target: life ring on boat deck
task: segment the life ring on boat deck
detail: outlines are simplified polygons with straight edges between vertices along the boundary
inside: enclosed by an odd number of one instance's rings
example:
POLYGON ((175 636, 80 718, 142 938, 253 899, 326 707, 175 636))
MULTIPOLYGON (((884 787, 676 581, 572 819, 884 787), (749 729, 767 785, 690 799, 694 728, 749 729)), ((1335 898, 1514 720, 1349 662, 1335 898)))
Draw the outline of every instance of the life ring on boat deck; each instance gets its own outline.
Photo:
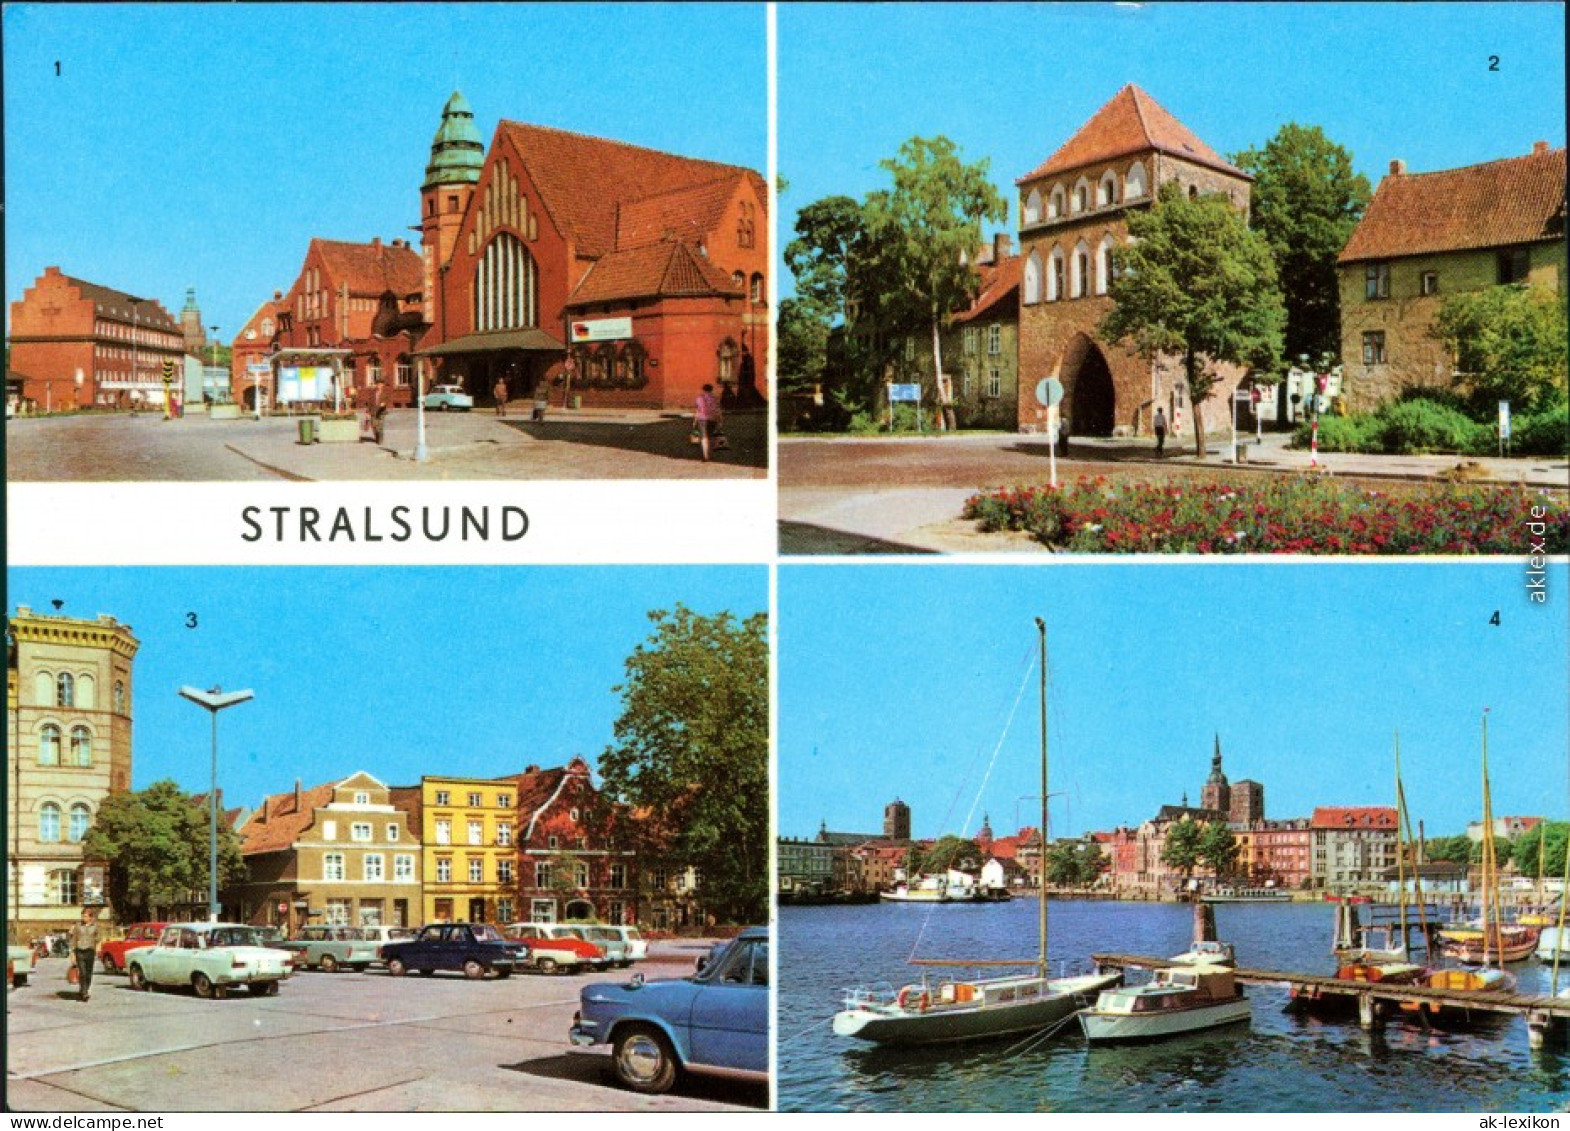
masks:
POLYGON ((931 1002, 931 996, 929 992, 914 986, 906 986, 901 989, 897 996, 897 1004, 902 1009, 910 1009, 914 998, 914 1008, 919 1012, 924 1012, 930 1008, 931 1002))

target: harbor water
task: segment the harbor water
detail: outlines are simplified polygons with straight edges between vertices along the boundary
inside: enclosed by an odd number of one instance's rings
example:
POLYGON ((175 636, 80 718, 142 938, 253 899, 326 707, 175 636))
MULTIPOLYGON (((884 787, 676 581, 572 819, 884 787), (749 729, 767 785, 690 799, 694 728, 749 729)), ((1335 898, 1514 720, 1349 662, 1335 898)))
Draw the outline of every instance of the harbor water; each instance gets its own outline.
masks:
MULTIPOLYGON (((1562 1044, 1532 1051, 1523 1019, 1510 1016, 1462 1031, 1440 1031, 1397 1020, 1365 1032, 1355 1018, 1323 1020, 1290 1008, 1286 989, 1251 985, 1252 1021, 1149 1044, 1087 1047, 1075 1023, 1045 1042, 1000 1041, 920 1049, 885 1049, 832 1034, 830 1020, 846 987, 884 981, 899 985, 950 976, 983 977, 1003 972, 909 966, 908 958, 1026 959, 1036 954, 1038 903, 1031 897, 1003 904, 925 906, 904 904, 779 908, 778 1103, 781 1111, 1075 1111, 1185 1112, 1319 1111, 1562 1111, 1570 1104, 1570 1055, 1562 1044)), ((1187 905, 1088 901, 1051 902, 1050 953, 1054 976, 1098 952, 1170 957, 1189 948, 1194 912, 1187 905)), ((1219 937, 1235 944, 1238 966, 1329 975, 1336 966, 1330 952, 1334 913, 1329 903, 1226 904, 1215 908, 1219 937)), ((1550 965, 1536 960, 1511 965, 1524 995, 1549 992, 1550 965)), ((1570 981, 1568 966, 1560 970, 1560 986, 1570 981)))

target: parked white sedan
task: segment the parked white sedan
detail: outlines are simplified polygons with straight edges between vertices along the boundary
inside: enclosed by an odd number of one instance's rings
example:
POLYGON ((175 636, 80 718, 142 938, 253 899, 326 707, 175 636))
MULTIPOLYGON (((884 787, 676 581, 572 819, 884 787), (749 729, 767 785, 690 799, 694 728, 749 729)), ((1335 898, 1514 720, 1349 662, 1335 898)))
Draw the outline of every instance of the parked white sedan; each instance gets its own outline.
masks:
POLYGON ((470 411, 473 407, 473 398, 463 391, 461 385, 435 385, 424 397, 424 406, 427 410, 450 411, 470 411))
POLYGON ((155 945, 130 952, 127 968, 131 987, 136 990, 189 985, 199 997, 224 998, 230 987, 244 985, 255 995, 277 994, 279 983, 291 973, 293 957, 289 952, 261 945, 255 928, 233 923, 174 923, 166 926, 155 945))

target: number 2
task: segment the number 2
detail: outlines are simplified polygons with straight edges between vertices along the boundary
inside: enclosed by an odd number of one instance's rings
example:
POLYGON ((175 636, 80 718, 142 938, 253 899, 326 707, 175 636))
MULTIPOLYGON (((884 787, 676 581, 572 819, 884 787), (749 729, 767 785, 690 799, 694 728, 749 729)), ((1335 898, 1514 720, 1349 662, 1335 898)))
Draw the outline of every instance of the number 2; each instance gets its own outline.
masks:
POLYGON ((1489 65, 1488 70, 1492 72, 1496 72, 1500 70, 1500 56, 1494 55, 1489 55, 1489 65))

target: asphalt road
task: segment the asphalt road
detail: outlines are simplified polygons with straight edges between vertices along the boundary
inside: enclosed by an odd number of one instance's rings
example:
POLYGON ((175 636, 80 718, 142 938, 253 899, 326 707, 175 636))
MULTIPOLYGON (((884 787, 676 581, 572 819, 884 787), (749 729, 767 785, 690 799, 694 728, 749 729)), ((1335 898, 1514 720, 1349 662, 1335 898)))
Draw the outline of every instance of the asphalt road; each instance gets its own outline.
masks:
MULTIPOLYGON (((12 1111, 682 1111, 763 1109, 769 1102, 766 1088, 715 1079, 684 1077, 668 1095, 648 1098, 622 1089, 613 1078, 607 1052, 572 1050, 567 1035, 581 986, 595 981, 624 980, 626 973, 575 976, 519 974, 505 980, 468 981, 458 974, 394 978, 381 972, 295 973, 274 997, 253 997, 241 990, 222 1001, 198 999, 189 991, 133 992, 124 976, 95 975, 91 1000, 81 1004, 65 984, 65 959, 46 959, 27 986, 7 994, 6 1105, 12 1111)), ((687 975, 707 941, 655 942, 649 960, 634 967, 652 979, 687 975)))

